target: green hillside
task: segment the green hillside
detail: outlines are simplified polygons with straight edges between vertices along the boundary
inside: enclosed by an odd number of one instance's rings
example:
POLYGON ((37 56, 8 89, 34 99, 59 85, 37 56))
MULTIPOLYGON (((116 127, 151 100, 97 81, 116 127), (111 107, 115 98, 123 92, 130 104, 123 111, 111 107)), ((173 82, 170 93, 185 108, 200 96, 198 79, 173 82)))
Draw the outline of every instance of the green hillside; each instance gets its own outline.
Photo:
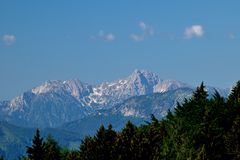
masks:
MULTIPOLYGON (((30 146, 31 144, 31 140, 34 134, 36 129, 32 128, 25 128, 12 125, 6 122, 0 122, 0 155, 1 155, 7 159, 16 159, 26 153, 26 146, 30 146)), ((49 134, 53 136, 53 138, 57 140, 59 144, 63 147, 72 148, 77 148, 79 145, 83 137, 79 134, 58 129, 43 129, 42 132, 43 137, 46 138, 49 134)))

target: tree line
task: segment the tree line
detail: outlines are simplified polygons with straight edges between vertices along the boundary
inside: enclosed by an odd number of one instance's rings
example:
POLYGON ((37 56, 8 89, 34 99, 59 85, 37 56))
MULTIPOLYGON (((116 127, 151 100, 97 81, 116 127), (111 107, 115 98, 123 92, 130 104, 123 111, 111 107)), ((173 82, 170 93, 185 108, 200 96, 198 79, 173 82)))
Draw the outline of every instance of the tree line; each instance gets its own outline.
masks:
POLYGON ((113 129, 111 123, 107 128, 100 126, 95 135, 85 137, 80 145, 79 149, 73 150, 65 149, 61 148, 55 140, 50 135, 44 142, 39 130, 36 131, 32 141, 32 146, 26 147, 26 155, 20 159, 29 160, 127 160, 134 160, 138 159, 151 160, 167 160, 171 159, 182 160, 194 160, 231 159, 236 160, 240 159, 240 81, 238 81, 227 98, 223 98, 216 90, 210 99, 203 83, 194 91, 191 99, 186 99, 182 104, 178 103, 174 111, 168 113, 164 119, 160 120, 151 115, 151 121, 136 127, 130 120, 122 130, 117 132, 113 129))

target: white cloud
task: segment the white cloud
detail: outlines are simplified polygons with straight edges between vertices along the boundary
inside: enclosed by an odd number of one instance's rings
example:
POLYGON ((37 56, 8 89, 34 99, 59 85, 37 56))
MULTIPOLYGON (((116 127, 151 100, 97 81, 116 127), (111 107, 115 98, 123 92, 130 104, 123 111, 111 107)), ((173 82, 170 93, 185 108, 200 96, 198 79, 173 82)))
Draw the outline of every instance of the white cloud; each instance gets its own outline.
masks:
POLYGON ((200 25, 193 25, 190 27, 186 28, 184 33, 185 37, 185 38, 190 39, 194 37, 202 37, 204 35, 204 31, 202 26, 200 25))
POLYGON ((153 27, 149 25, 142 21, 140 21, 138 25, 141 30, 141 33, 137 34, 134 33, 130 34, 130 38, 135 41, 142 41, 147 37, 152 36, 154 35, 154 31, 153 27))
POLYGON ((94 39, 99 39, 107 41, 114 41, 116 38, 114 34, 112 33, 106 33, 102 30, 100 30, 97 35, 98 36, 92 36, 89 38, 94 39))
POLYGON ((145 30, 147 27, 147 25, 142 21, 139 22, 139 27, 143 30, 145 30))
POLYGON ((132 40, 137 41, 143 41, 144 40, 144 36, 143 35, 131 34, 130 37, 132 40))
POLYGON ((8 45, 12 45, 16 40, 16 39, 15 35, 9 35, 5 34, 7 35, 3 35, 2 39, 5 44, 8 45))
POLYGON ((111 41, 115 40, 115 36, 111 33, 109 33, 105 35, 105 38, 107 41, 111 41))

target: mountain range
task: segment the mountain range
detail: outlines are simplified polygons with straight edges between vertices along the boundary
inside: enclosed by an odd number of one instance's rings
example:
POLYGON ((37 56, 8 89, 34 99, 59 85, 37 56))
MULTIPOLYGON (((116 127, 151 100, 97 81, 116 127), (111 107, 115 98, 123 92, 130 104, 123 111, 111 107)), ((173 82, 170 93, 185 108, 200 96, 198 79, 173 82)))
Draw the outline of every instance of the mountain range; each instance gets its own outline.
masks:
MULTIPOLYGON (((48 128, 52 128, 56 134, 70 136, 69 139, 75 139, 78 143, 84 135, 93 134, 101 124, 107 125, 112 122, 114 129, 121 129, 128 120, 132 121, 136 124, 140 124, 149 119, 150 114, 154 114, 159 119, 164 117, 169 110, 173 110, 177 103, 182 101, 186 98, 190 98, 195 87, 176 80, 166 80, 162 79, 157 75, 151 72, 143 70, 135 70, 130 76, 111 82, 106 82, 96 85, 92 85, 81 81, 77 79, 73 80, 57 80, 47 81, 41 85, 33 88, 25 92, 19 96, 9 101, 0 101, 0 108, 1 126, 6 126, 11 125, 11 129, 15 125, 16 131, 23 135, 27 136, 33 131, 19 132, 19 128, 42 128, 44 131, 48 128), (80 139, 74 138, 70 138, 76 136, 78 133, 80 139)), ((216 89, 222 96, 227 96, 231 89, 216 89)), ((214 87, 206 87, 210 95, 215 91, 214 87)), ((4 149, 4 145, 0 145, 0 151, 8 154, 8 150, 4 149)), ((21 144, 27 144, 30 142, 25 140, 21 144)), ((22 149, 18 154, 22 153, 22 149)))
POLYGON ((92 85, 79 81, 81 80, 53 81, 47 81, 43 84, 30 90, 25 92, 21 95, 9 101, 2 102, 0 107, 1 119, 13 124, 28 127, 57 127, 64 123, 74 121, 99 112, 102 110, 109 109, 118 104, 131 97, 156 93, 161 93, 179 88, 188 87, 187 84, 177 81, 160 79, 156 74, 146 71, 135 70, 131 75, 126 78, 111 82, 107 82, 97 85, 92 85))

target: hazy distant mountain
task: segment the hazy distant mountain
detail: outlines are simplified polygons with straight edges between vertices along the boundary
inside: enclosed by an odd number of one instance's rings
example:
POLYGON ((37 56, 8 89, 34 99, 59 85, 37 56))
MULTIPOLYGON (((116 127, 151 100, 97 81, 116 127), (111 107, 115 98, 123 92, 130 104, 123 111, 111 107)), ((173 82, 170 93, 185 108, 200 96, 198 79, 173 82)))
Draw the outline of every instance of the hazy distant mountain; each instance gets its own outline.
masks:
POLYGON ((66 122, 71 121, 82 118, 90 114, 94 113, 94 109, 87 107, 79 100, 84 94, 88 92, 87 86, 79 81, 48 81, 41 86, 34 88, 30 91, 28 91, 8 102, 5 102, 3 106, 1 106, 1 113, 4 118, 3 120, 7 121, 13 124, 30 127, 53 127, 66 122), (71 86, 76 85, 73 87, 71 86))
POLYGON ((155 93, 147 95, 137 96, 132 97, 113 107, 111 109, 101 110, 101 112, 95 115, 88 116, 82 119, 70 122, 63 125, 59 128, 72 131, 86 135, 89 134, 94 134, 100 125, 105 125, 112 124, 114 129, 119 130, 125 125, 128 120, 132 121, 134 124, 138 125, 144 123, 144 121, 150 120, 150 115, 153 114, 158 118, 163 118, 167 114, 168 110, 172 110, 176 106, 177 102, 182 102, 185 98, 189 98, 191 95, 193 90, 189 88, 181 88, 169 91, 162 93, 155 93))
POLYGON ((178 88, 180 89, 171 90, 161 93, 154 93, 154 94, 138 96, 132 97, 113 107, 111 111, 114 114, 121 114, 125 116, 132 116, 140 118, 149 118, 150 115, 153 114, 159 119, 163 118, 167 114, 168 110, 173 110, 178 102, 181 103, 186 98, 190 98, 192 94, 193 90, 194 89, 188 88, 178 88))
MULTIPOLYGON (((131 75, 125 78, 111 82, 105 82, 101 84, 93 86, 78 80, 56 81, 48 81, 43 84, 28 91, 10 101, 0 102, 0 111, 1 119, 10 123, 17 125, 31 127, 56 127, 65 123, 81 119, 96 114, 105 110, 110 109, 119 104, 123 105, 122 102, 134 96, 147 95, 155 93, 162 93, 173 90, 184 88, 193 88, 188 85, 179 81, 173 80, 163 80, 157 75, 148 71, 140 70, 135 70, 131 75)), ((154 112, 156 114, 161 114, 169 109, 168 107, 172 108, 174 106, 170 102, 166 101, 163 102, 170 105, 164 105, 162 101, 155 108, 146 113, 154 112), (162 110, 160 113, 155 112, 162 110)), ((138 116, 132 114, 136 113, 127 108, 126 104, 121 110, 114 108, 116 111, 125 115, 138 116), (124 107, 126 111, 122 111, 124 107)), ((184 96, 187 94, 181 93, 181 95, 175 97, 171 100, 175 102, 178 100, 179 96, 184 96)), ((138 106, 137 101, 134 103, 136 110, 138 106)), ((150 100, 147 100, 151 103, 155 103, 150 100)))
POLYGON ((74 121, 64 124, 63 125, 59 127, 59 129, 64 130, 66 130, 81 134, 82 135, 92 135, 96 133, 97 129, 99 129, 100 126, 103 125, 106 127, 110 124, 112 124, 114 130, 119 130, 123 128, 128 121, 130 121, 136 125, 140 125, 140 124, 144 123, 145 120, 149 120, 145 118, 140 118, 132 116, 125 116, 121 114, 95 114, 97 115, 92 115, 79 120, 74 121))
MULTIPOLYGON (((10 124, 6 122, 0 122, 0 155, 4 156, 6 159, 10 159, 10 160, 14 159, 18 159, 18 157, 26 154, 26 146, 31 146, 32 140, 32 138, 35 133, 35 128, 28 128, 20 127, 10 124)), ((83 137, 82 135, 78 133, 78 134, 72 132, 64 131, 66 130, 54 129, 43 129, 45 130, 41 130, 41 136, 45 138, 50 134, 56 139, 61 146, 66 147, 72 148, 72 147, 76 148, 79 146, 80 142, 83 137)))

